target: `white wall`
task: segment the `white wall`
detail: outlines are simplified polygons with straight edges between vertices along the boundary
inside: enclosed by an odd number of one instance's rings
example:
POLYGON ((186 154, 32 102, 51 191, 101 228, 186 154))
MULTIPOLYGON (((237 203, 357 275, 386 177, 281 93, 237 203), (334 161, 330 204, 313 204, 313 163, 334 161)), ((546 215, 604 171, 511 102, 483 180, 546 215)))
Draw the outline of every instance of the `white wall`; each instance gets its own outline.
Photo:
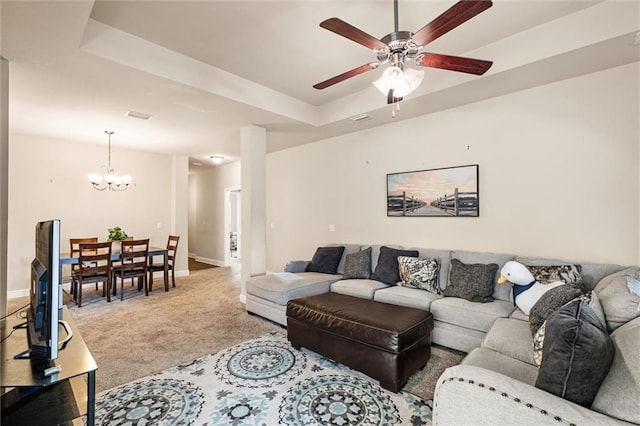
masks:
POLYGON ((190 204, 189 221, 189 254, 204 262, 220 265, 224 265, 225 254, 224 238, 228 238, 224 233, 224 203, 225 189, 240 189, 240 162, 227 164, 200 170, 192 170, 189 179, 190 204))
POLYGON ((286 261, 292 259, 309 259, 317 246, 332 242, 387 244, 500 252, 583 261, 635 264, 639 258, 639 89, 639 68, 637 63, 392 124, 269 154, 267 161, 267 270, 281 270, 286 261), (392 218, 386 216, 386 174, 479 163, 480 175, 480 218, 392 218), (329 232, 329 224, 335 224, 336 232, 329 232))
POLYGON ((9 297, 16 296, 29 287, 29 266, 34 254, 34 238, 35 226, 38 221, 56 218, 61 219, 61 251, 68 252, 68 241, 70 237, 98 236, 100 240, 107 240, 107 228, 120 226, 129 234, 137 238, 150 238, 151 245, 165 247, 172 223, 172 160, 171 156, 119 149, 112 149, 112 162, 117 171, 130 173, 135 183, 125 192, 95 191, 87 180, 87 174, 93 171, 100 171, 100 166, 106 163, 107 149, 102 145, 92 145, 14 134, 9 134, 9 141, 8 287, 9 297))

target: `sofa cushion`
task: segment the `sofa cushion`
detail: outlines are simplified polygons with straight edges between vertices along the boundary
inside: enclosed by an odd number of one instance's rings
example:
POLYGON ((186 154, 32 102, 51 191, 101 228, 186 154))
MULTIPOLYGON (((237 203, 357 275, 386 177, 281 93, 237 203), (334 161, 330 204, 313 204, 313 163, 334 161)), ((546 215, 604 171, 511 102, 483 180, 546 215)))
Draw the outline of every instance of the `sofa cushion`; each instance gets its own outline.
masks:
POLYGON ((399 256, 398 261, 399 267, 400 285, 406 287, 426 291, 440 295, 442 291, 439 286, 438 280, 439 266, 438 260, 433 258, 429 259, 403 256, 399 256))
POLYGON ((484 303, 472 302, 461 298, 451 297, 445 297, 433 300, 431 304, 431 311, 436 320, 475 330, 485 332, 489 331, 497 318, 504 318, 508 317, 515 307, 510 302, 499 300, 488 303, 484 303))
POLYGON ((509 357, 517 359, 527 364, 533 365, 535 364, 533 355, 532 338, 527 321, 509 318, 498 318, 493 325, 483 340, 482 346, 505 355, 509 357))
MULTIPOLYGON (((538 368, 520 360, 492 350, 485 347, 480 347, 472 350, 463 360, 460 365, 471 365, 484 368, 504 375, 533 386, 536 380, 538 372, 538 368)), ((514 421, 514 424, 518 423, 514 421)))
POLYGON ((344 268, 343 279, 369 279, 371 272, 371 259, 372 247, 367 248, 354 253, 347 254, 346 256, 344 268))
POLYGON ((295 273, 281 272, 280 273, 270 274, 252 277, 246 281, 246 291, 247 293, 283 306, 291 299, 329 292, 331 283, 338 280, 340 276, 311 272, 295 273))
POLYGON ((459 260, 464 263, 471 264, 475 263, 486 264, 494 263, 498 265, 494 282, 494 291, 492 295, 493 299, 508 300, 513 301, 512 293, 510 284, 498 284, 497 281, 500 275, 500 270, 508 260, 513 260, 515 256, 510 254, 503 254, 479 252, 456 250, 451 253, 451 257, 459 260))
POLYGON ((451 297, 459 297, 474 302, 490 302, 494 300, 492 296, 494 290, 495 276, 498 266, 497 264, 466 264, 457 259, 452 259, 448 286, 443 290, 443 295, 451 297))
POLYGON ((620 271, 603 278, 596 286, 594 290, 602 306, 606 318, 608 331, 612 331, 636 317, 640 316, 640 311, 638 308, 640 301, 640 296, 634 295, 630 290, 628 286, 627 276, 635 277, 640 271, 640 267, 633 266, 620 271))
POLYGON ((367 279, 350 279, 348 280, 339 280, 334 282, 331 286, 331 292, 369 299, 372 300, 375 292, 380 289, 386 288, 387 285, 378 281, 367 279))
POLYGON ((640 405, 639 401, 640 389, 640 318, 636 318, 615 330, 611 335, 615 350, 614 359, 607 376, 601 385, 591 407, 594 410, 628 422, 636 423, 640 422, 640 405))
POLYGON ((284 268, 284 272, 297 273, 301 272, 305 272, 310 263, 310 261, 306 260, 296 260, 292 261, 288 261, 284 268))
POLYGON ((392 248, 383 245, 380 249, 380 254, 378 258, 374 273, 371 275, 371 279, 379 281, 388 284, 393 285, 400 281, 399 273, 398 258, 400 256, 418 257, 418 250, 404 250, 392 248))
POLYGON ((391 287, 383 288, 375 291, 374 300, 376 301, 388 303, 425 310, 430 310, 432 301, 443 297, 433 293, 421 290, 398 286, 393 286, 391 287))
POLYGON ((588 304, 580 300, 575 300, 555 312, 547 318, 542 361, 535 386, 546 391, 586 407, 590 406, 594 399, 600 385, 605 378, 613 360, 615 350, 611 339, 600 323, 600 321, 588 304))
POLYGON ((316 272, 330 274, 337 274, 338 267, 344 251, 344 246, 332 246, 330 247, 318 247, 312 258, 310 264, 306 267, 306 272, 316 272))

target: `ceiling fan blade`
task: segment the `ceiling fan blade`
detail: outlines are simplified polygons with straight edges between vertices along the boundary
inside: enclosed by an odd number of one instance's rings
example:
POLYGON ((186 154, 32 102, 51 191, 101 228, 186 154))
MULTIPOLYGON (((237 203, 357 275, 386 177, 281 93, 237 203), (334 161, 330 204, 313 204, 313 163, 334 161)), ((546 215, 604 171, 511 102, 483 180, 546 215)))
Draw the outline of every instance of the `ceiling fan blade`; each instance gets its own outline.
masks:
POLYGON ((422 53, 416 57, 416 63, 421 66, 426 67, 430 67, 479 75, 483 74, 492 66, 493 62, 484 60, 446 55, 434 53, 422 53))
POLYGON ((377 63, 370 63, 358 67, 336 76, 329 79, 320 83, 314 85, 313 87, 320 90, 328 87, 343 81, 347 79, 377 68, 381 64, 377 63))
POLYGON ((492 1, 488 0, 462 0, 455 4, 428 24, 419 30, 413 35, 411 40, 419 46, 423 46, 431 42, 480 13, 492 6, 492 1))
POLYGON ((335 18, 330 18, 320 23, 320 27, 324 28, 373 50, 380 49, 384 49, 387 45, 374 37, 347 23, 338 18, 334 17, 335 18))

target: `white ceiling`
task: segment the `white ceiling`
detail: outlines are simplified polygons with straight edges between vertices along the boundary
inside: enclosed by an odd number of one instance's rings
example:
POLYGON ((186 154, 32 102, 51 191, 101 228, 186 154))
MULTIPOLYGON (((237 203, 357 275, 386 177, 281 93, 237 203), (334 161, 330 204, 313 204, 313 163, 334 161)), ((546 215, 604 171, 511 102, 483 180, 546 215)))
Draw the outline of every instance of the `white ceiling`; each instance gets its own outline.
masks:
MULTIPOLYGON (((318 92, 312 85, 375 59, 375 54, 362 46, 319 27, 322 20, 336 16, 380 39, 393 30, 393 0, 185 1, 1 1, 1 55, 10 61, 10 132, 106 145, 105 129, 116 131, 111 143, 117 147, 189 156, 192 162, 205 162, 210 155, 224 155, 230 162, 239 158, 240 128, 250 124, 266 127, 269 152, 391 122, 391 110, 384 97, 370 84, 383 73, 380 68, 318 92), (129 109, 153 115, 149 122, 124 116, 129 109), (374 118, 354 124, 348 117, 368 113, 374 118)), ((493 60, 494 66, 482 77, 428 68, 422 86, 403 101, 396 121, 640 60, 640 45, 633 43, 640 28, 640 0, 611 0, 607 1, 495 0, 492 7, 422 49, 426 51, 493 60)), ((399 30, 416 31, 453 5, 456 0, 399 0, 399 30)))

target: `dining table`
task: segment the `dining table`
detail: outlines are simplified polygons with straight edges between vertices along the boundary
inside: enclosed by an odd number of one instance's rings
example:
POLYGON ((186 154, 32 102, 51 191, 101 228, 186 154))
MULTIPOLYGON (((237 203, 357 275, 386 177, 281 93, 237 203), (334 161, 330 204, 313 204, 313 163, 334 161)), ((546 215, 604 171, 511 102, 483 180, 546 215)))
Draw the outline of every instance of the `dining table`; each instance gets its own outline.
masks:
MULTIPOLYGON (((168 266, 168 251, 166 247, 158 247, 150 246, 148 252, 149 263, 153 263, 153 257, 158 256, 163 256, 164 272, 164 277, 165 291, 169 291, 168 266)), ((72 255, 69 252, 60 254, 60 269, 62 270, 63 265, 73 265, 79 263, 79 255, 72 255)), ((121 253, 119 252, 112 252, 111 259, 113 263, 121 260, 121 253)))

